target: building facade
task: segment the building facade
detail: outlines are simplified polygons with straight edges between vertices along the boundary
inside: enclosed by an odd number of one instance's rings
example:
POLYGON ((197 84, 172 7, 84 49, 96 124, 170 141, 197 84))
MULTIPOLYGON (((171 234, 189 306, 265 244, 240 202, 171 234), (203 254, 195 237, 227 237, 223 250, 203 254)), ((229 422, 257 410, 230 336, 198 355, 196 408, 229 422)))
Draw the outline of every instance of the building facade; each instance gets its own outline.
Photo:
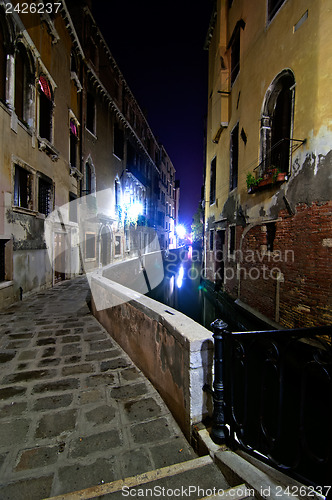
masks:
POLYGON ((58 281, 104 266, 117 260, 121 260, 158 249, 163 232, 158 232, 158 210, 162 156, 172 166, 165 150, 158 142, 113 57, 91 13, 88 3, 71 0, 54 4, 51 10, 23 12, 14 2, 0 2, 0 137, 1 144, 0 183, 0 305, 4 307, 28 293, 52 285, 58 281))
POLYGON ((332 245, 331 192, 331 150, 332 138, 331 127, 332 101, 329 96, 329 75, 332 71, 331 34, 332 13, 325 1, 317 0, 314 9, 308 0, 259 0, 253 3, 245 0, 217 0, 205 44, 209 52, 209 81, 205 191, 205 277, 213 282, 227 298, 272 324, 288 328, 331 324, 331 249, 332 245))

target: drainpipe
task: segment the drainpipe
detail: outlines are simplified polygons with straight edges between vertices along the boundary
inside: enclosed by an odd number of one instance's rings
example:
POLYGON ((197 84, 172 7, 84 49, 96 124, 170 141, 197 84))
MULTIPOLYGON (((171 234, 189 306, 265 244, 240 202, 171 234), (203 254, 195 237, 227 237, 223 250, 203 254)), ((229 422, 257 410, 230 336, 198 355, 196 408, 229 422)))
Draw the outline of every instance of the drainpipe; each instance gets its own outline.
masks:
POLYGON ((279 323, 280 317, 280 283, 283 283, 284 281, 284 277, 283 273, 279 272, 278 273, 277 277, 276 290, 276 294, 275 313, 275 320, 278 324, 279 323))

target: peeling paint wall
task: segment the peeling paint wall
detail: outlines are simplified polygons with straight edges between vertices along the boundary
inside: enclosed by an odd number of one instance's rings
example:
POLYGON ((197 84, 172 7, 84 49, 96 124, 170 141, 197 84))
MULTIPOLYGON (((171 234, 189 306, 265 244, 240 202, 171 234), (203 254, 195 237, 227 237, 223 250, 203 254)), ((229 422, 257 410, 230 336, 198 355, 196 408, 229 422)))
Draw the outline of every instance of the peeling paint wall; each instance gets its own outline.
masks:
MULTIPOLYGON (((221 284, 224 292, 284 327, 295 327, 331 324, 331 287, 332 281, 330 240, 332 236, 331 200, 332 186, 332 106, 327 75, 332 73, 331 35, 332 12, 323 0, 315 2, 314 10, 309 1, 286 0, 271 21, 267 21, 268 2, 259 0, 253 4, 240 0, 228 8, 226 0, 217 0, 217 19, 209 49, 209 91, 207 133, 207 158, 205 188, 205 260, 208 280, 217 281, 216 271, 220 266, 217 261, 217 231, 225 228, 223 255, 224 276, 221 284), (264 114, 268 97, 279 91, 280 85, 273 88, 273 83, 282 72, 294 75, 290 138, 293 139, 287 176, 284 181, 267 183, 264 188, 255 188, 248 192, 246 175, 250 174, 257 178, 262 175, 262 142, 264 123, 270 123, 264 114), (236 124, 243 133, 239 135, 237 186, 230 191, 231 132, 236 124), (241 19, 239 74, 231 86, 230 82, 231 58, 231 37, 241 19), (222 110, 227 99, 227 118, 216 135, 216 123, 213 118, 216 94, 219 90, 231 93, 219 96, 219 104, 222 110), (210 206, 210 163, 215 156, 217 160, 216 201, 210 206), (295 256, 292 261, 274 262, 279 252, 284 257, 287 252, 295 256), (235 241, 231 242, 231 225, 236 225, 235 241), (210 251, 211 229, 214 229, 214 248, 210 251), (234 244, 234 256, 230 255, 230 247, 234 244), (297 23, 307 11, 303 22, 297 23), (230 78, 225 80, 225 70, 230 78), (274 277, 268 274, 274 269, 274 277), (221 69, 220 56, 224 64, 221 69), (250 261, 250 251, 254 256, 250 261)), ((274 119, 273 107, 270 120, 274 119)))

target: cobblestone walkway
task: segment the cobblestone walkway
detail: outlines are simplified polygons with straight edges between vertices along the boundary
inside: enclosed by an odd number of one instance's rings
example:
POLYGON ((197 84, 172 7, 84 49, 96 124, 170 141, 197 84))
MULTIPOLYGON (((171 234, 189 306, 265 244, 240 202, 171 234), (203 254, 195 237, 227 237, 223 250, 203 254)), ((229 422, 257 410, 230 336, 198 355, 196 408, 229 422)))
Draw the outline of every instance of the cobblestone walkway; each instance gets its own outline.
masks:
POLYGON ((58 284, 54 288, 34 295, 13 306, 0 315, 0 499, 36 500, 109 482, 194 458, 194 454, 167 408, 153 387, 92 315, 87 305, 88 285, 84 277, 58 284))

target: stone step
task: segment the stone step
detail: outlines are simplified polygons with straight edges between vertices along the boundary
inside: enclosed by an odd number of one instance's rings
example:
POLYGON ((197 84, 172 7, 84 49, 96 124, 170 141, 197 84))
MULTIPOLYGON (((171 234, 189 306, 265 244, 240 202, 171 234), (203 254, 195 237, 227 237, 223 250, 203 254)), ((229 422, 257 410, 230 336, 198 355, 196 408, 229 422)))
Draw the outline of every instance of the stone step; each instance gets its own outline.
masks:
POLYGON ((209 455, 184 462, 154 470, 138 475, 73 492, 48 498, 48 500, 84 500, 98 498, 105 500, 116 500, 128 497, 165 498, 170 500, 174 498, 189 498, 193 500, 212 498, 221 498, 215 495, 222 495, 222 499, 241 499, 249 496, 244 484, 231 489, 220 471, 209 455))

